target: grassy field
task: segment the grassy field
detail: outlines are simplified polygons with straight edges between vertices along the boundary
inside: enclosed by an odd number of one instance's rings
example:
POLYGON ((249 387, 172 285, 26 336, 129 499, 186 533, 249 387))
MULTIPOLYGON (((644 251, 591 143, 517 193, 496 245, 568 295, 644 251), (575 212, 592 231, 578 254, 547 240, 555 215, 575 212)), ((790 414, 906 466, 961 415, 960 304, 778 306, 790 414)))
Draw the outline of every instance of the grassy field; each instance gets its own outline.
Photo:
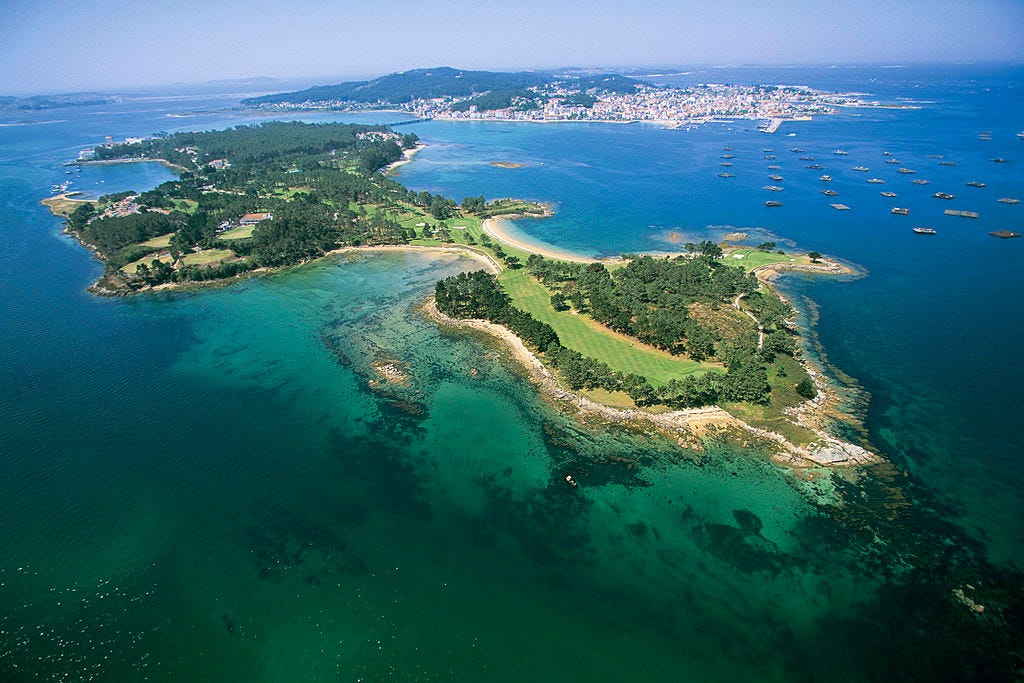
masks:
MULTIPOLYGON (((195 253, 190 253, 182 257, 181 262, 185 265, 192 265, 201 266, 217 264, 226 259, 235 256, 234 252, 228 249, 208 249, 201 252, 195 253)), ((121 270, 128 274, 134 274, 139 264, 145 263, 148 266, 155 258, 152 254, 125 265, 121 270)), ((172 259, 168 254, 157 259, 168 264, 172 263, 172 259)))
POLYGON ((555 311, 550 304, 550 292, 524 269, 512 270, 505 269, 499 278, 516 306, 530 313, 536 318, 551 325, 555 330, 564 346, 608 364, 612 369, 627 373, 634 373, 645 376, 656 386, 661 386, 671 379, 709 370, 712 366, 675 356, 659 350, 643 346, 598 324, 587 316, 555 311))
POLYGON ((164 248, 169 247, 171 238, 174 233, 169 233, 164 235, 158 236, 144 242, 140 243, 143 246, 155 248, 164 248))
POLYGON ((153 260, 159 260, 170 265, 172 262, 172 258, 168 255, 164 255, 158 259, 153 255, 147 255, 147 256, 127 264, 120 269, 128 275, 134 275, 139 265, 144 263, 149 267, 153 260))
POLYGON ((720 260, 727 265, 740 266, 749 271, 762 266, 778 263, 798 263, 805 264, 810 262, 807 257, 800 255, 783 255, 771 252, 765 252, 751 248, 743 248, 732 251, 720 260))
POLYGON ((41 203, 46 206, 56 215, 67 217, 76 209, 84 203, 87 203, 83 200, 69 199, 63 196, 55 196, 41 200, 41 203))
POLYGON ((247 225, 228 230, 220 234, 218 238, 225 240, 230 240, 245 239, 251 237, 256 226, 252 225, 247 225))

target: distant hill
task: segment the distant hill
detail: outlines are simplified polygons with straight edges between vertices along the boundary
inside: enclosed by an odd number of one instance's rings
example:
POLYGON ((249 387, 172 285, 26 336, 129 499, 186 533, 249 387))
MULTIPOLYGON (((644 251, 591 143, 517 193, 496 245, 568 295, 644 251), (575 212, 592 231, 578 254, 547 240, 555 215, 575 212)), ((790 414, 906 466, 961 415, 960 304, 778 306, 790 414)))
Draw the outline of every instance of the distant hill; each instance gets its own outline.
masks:
POLYGON ((303 90, 244 99, 241 104, 253 106, 269 104, 300 104, 304 102, 336 101, 358 103, 378 103, 403 104, 415 99, 427 99, 441 97, 466 97, 487 93, 520 94, 528 88, 564 82, 573 84, 574 89, 584 90, 594 88, 614 92, 633 92, 640 81, 614 74, 593 75, 570 77, 538 72, 500 72, 459 70, 449 67, 437 67, 390 74, 373 80, 348 82, 335 85, 316 86, 303 90))
POLYGON ((9 110, 35 111, 58 108, 104 104, 114 101, 114 97, 95 93, 77 93, 61 95, 42 95, 23 97, 0 96, 0 109, 9 110))

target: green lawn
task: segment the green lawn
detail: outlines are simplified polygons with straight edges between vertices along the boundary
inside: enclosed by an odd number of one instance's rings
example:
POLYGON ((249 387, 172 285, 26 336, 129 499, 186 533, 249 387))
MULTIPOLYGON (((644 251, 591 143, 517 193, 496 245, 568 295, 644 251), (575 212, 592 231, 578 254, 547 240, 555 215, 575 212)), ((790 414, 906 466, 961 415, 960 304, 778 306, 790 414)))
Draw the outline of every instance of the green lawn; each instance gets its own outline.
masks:
MULTIPOLYGON (((198 253, 190 253, 181 258, 184 265, 196 265, 200 266, 216 264, 226 259, 234 256, 234 252, 228 249, 208 249, 198 253)), ((154 254, 146 256, 123 266, 121 270, 128 274, 134 274, 139 264, 145 263, 148 267, 155 258, 154 254)), ((172 261, 171 256, 167 255, 157 259, 163 262, 170 264, 172 261)))
POLYGON ((653 349, 642 347, 598 325, 587 316, 555 311, 550 304, 550 292, 524 269, 512 270, 506 269, 498 276, 516 306, 530 313, 536 318, 551 325, 557 333, 562 344, 585 355, 606 363, 614 370, 646 376, 654 386, 661 386, 670 379, 708 370, 714 367, 653 349))
POLYGON ((245 239, 251 237, 256 226, 252 225, 247 225, 231 229, 224 232, 219 235, 218 239, 229 240, 245 239))
POLYGON ((140 243, 143 246, 155 248, 164 248, 169 247, 171 238, 174 233, 170 233, 152 238, 144 242, 140 243))
POLYGON ((720 261, 728 265, 741 266, 747 271, 763 266, 778 263, 809 263, 809 259, 801 255, 783 255, 771 252, 765 252, 751 248, 743 248, 732 251, 724 256, 720 261))

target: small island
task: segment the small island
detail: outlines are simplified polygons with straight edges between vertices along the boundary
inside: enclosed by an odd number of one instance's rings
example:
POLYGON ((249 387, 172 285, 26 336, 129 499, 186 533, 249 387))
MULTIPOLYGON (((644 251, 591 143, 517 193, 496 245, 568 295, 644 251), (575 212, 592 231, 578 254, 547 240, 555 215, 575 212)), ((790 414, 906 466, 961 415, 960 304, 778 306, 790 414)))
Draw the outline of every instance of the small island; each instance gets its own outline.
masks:
MULTIPOLYGON (((596 259, 539 248, 512 238, 501 219, 550 216, 552 207, 532 201, 465 196, 460 203, 444 196, 408 190, 384 172, 421 145, 415 135, 401 135, 384 126, 271 122, 219 131, 167 135, 95 148, 90 161, 160 160, 181 170, 180 178, 143 193, 123 192, 88 201, 59 195, 43 202, 66 220, 66 230, 105 263, 105 272, 91 290, 100 295, 118 295, 229 282, 243 276, 293 266, 334 253, 359 249, 452 249, 479 259, 485 269, 441 280, 425 309, 443 324, 487 330, 508 342, 547 396, 587 417, 665 432, 687 445, 698 446, 710 430, 731 431, 769 443, 775 459, 798 467, 866 464, 878 457, 827 433, 820 426, 839 403, 822 374, 802 357, 792 307, 770 286, 770 279, 786 270, 838 274, 852 270, 817 253, 787 254, 771 241, 752 248, 710 242, 686 243, 681 253, 596 259)), ((395 381, 393 375, 378 369, 384 380, 395 381)))

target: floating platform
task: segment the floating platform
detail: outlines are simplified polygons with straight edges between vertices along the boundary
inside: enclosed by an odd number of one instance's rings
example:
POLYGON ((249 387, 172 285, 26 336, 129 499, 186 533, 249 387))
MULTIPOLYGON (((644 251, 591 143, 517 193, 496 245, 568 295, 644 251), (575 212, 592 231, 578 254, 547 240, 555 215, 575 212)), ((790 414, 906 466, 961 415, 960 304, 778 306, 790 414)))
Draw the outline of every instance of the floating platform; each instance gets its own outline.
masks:
POLYGON ((1007 230, 999 230, 995 231, 989 232, 990 235, 1000 238, 1004 239, 1020 237, 1021 234, 1007 230))
POLYGON ((982 188, 986 186, 987 185, 983 182, 975 181, 970 181, 966 183, 966 185, 971 187, 982 188))
POLYGON ((1018 204, 1020 203, 1020 200, 1015 198, 999 198, 998 202, 1011 205, 1018 204))
POLYGON ((765 202, 765 206, 768 207, 778 207, 782 206, 782 202, 774 200, 769 200, 765 202))
POLYGON ((839 210, 850 210, 850 207, 844 204, 838 203, 833 203, 829 205, 834 209, 839 210))
POLYGON ((890 191, 883 191, 879 194, 884 197, 891 198, 897 197, 897 193, 890 191))
POLYGON ((890 212, 895 215, 900 215, 904 216, 908 215, 910 211, 909 208, 893 207, 890 212))
POLYGON ((837 196, 840 194, 836 191, 831 189, 826 189, 820 191, 823 195, 830 196, 837 196))
POLYGON ((913 179, 910 181, 914 184, 920 185, 924 185, 929 184, 929 181, 925 179, 913 179))
POLYGON ((937 164, 940 166, 950 167, 954 167, 957 165, 956 162, 946 161, 941 161, 937 164))
POLYGON ((945 215, 969 218, 977 219, 980 215, 976 212, 963 210, 950 209, 946 209, 944 212, 945 215))

